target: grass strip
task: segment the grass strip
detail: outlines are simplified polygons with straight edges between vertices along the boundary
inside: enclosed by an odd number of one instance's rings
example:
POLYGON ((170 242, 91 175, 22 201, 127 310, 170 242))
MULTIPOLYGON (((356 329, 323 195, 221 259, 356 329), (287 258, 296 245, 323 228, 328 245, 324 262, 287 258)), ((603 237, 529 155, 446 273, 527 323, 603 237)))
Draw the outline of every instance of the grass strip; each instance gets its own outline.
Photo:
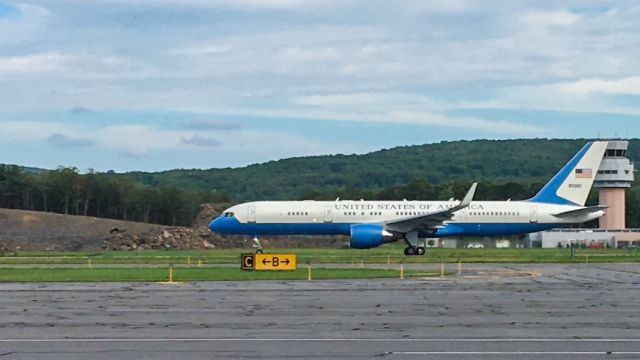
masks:
MULTIPOLYGON (((446 263, 456 263, 460 260, 464 263, 583 263, 587 261, 593 263, 640 262, 640 253, 637 249, 629 250, 607 249, 578 249, 576 258, 572 260, 569 249, 428 249, 425 256, 406 257, 402 253, 402 247, 393 245, 369 250, 339 249, 266 249, 270 253, 297 253, 299 265, 306 263, 323 264, 330 263, 353 264, 361 263, 372 264, 401 263, 440 263, 443 258, 446 263)), ((90 261, 94 264, 196 264, 200 261, 204 264, 239 264, 241 253, 250 252, 250 249, 226 249, 222 250, 149 250, 126 252, 115 251, 107 252, 92 252, 65 253, 21 252, 15 256, 8 254, 0 257, 0 264, 8 265, 27 264, 86 264, 90 261)))
MULTIPOLYGON (((0 269, 0 282, 162 282, 168 280, 168 268, 138 268, 50 269, 31 268, 21 269, 8 268, 10 269, 0 269)), ((244 271, 232 268, 174 268, 173 280, 177 282, 210 281, 236 281, 259 280, 307 280, 307 269, 299 269, 295 271, 244 271)), ((399 276, 400 272, 396 270, 372 269, 312 269, 312 280, 346 279, 394 278, 399 276)), ((404 271, 404 277, 420 276, 424 277, 437 275, 434 273, 428 273, 416 271, 404 271)))

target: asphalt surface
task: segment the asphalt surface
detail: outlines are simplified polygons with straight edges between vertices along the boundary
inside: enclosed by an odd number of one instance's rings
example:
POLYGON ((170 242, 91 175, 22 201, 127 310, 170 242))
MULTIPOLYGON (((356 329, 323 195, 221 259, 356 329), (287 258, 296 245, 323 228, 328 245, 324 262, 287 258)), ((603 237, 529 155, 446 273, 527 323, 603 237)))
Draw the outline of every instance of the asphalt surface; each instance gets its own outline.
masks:
POLYGON ((467 265, 462 275, 436 279, 407 279, 292 282, 217 282, 165 285, 153 284, 0 284, 0 359, 169 359, 308 358, 471 359, 640 359, 640 265, 467 265))

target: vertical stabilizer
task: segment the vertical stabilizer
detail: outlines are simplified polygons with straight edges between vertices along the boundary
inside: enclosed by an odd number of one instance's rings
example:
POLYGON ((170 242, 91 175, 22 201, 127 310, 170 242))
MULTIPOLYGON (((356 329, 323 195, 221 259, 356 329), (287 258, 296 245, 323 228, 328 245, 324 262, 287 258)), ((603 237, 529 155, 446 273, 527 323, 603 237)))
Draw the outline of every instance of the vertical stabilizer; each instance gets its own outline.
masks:
POLYGON ((541 191, 528 201, 536 202, 569 205, 575 205, 584 206, 594 181, 607 147, 608 142, 602 141, 589 142, 544 186, 541 191))

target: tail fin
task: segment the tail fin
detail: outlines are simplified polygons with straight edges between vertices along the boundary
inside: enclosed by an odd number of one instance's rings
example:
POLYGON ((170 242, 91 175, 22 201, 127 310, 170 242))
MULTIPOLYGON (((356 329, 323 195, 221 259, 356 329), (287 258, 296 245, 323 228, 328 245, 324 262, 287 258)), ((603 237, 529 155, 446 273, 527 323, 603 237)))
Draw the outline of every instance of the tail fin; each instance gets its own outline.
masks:
POLYGON ((587 143, 535 196, 528 201, 536 202, 569 205, 577 205, 584 206, 596 176, 608 144, 607 142, 599 141, 587 143))

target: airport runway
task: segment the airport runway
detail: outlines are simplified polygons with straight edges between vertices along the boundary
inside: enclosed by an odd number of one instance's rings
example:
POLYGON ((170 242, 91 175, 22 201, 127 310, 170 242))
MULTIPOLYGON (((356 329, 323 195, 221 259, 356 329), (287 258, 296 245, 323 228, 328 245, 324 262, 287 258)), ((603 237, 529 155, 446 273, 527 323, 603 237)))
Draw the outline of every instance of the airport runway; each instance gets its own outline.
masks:
POLYGON ((300 358, 329 359, 333 358, 434 359, 640 359, 640 265, 474 265, 466 268, 464 276, 441 279, 316 281, 308 282, 225 282, 172 285, 148 284, 0 284, 0 359, 175 359, 300 358))

